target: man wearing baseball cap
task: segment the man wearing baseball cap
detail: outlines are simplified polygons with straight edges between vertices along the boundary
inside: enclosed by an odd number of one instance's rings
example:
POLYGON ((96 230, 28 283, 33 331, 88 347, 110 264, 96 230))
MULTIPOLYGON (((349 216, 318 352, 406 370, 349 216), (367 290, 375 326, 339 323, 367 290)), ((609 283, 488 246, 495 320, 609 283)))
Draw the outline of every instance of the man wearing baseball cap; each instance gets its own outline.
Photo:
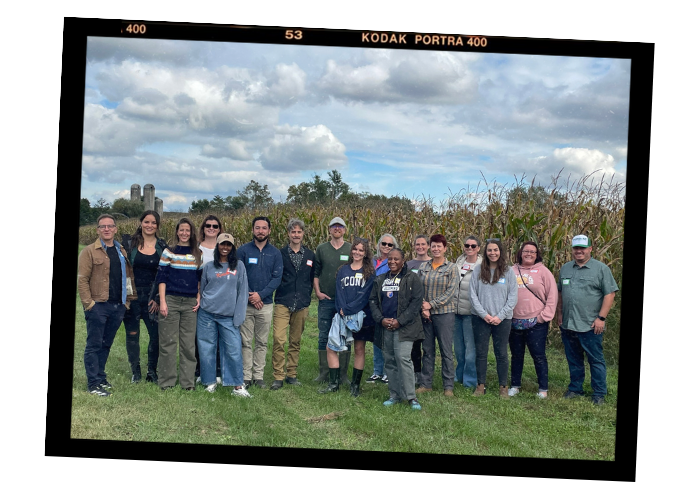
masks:
MULTIPOLYGON (((336 274, 339 267, 351 261, 351 244, 343 240, 346 230, 346 225, 343 219, 335 216, 329 223, 330 241, 320 244, 317 248, 315 254, 313 287, 319 301, 318 308, 318 326, 319 334, 318 341, 319 375, 314 381, 322 383, 328 380, 329 371, 326 350, 329 333, 333 318, 336 313, 335 301, 336 283, 336 274)), ((339 352, 339 358, 341 383, 347 382, 347 371, 350 354, 350 350, 339 352)))
POLYGON ((558 280, 559 300, 557 306, 557 322, 560 328, 570 373, 570 384, 563 398, 570 399, 584 395, 583 385, 585 374, 584 353, 585 351, 591 371, 592 400, 595 405, 601 405, 607 392, 606 369, 602 341, 606 318, 613 304, 615 294, 619 289, 608 266, 591 257, 592 248, 590 238, 585 235, 576 235, 572 240, 573 261, 568 262, 562 266, 558 280))

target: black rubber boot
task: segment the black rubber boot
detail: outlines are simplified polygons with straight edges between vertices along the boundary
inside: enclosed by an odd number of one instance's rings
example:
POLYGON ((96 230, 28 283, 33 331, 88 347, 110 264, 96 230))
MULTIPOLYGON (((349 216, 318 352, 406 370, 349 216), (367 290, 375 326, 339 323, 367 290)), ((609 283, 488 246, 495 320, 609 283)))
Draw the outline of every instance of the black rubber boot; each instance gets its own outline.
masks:
POLYGON ((337 392, 339 388, 339 368, 329 368, 329 378, 330 380, 328 386, 325 388, 319 389, 319 393, 323 394, 333 392, 337 392))
POLYGON ((328 380, 329 372, 326 349, 322 350, 318 350, 319 362, 319 375, 314 381, 318 383, 324 383, 328 380))
POLYGON ((353 397, 359 397, 360 393, 361 393, 360 388, 361 379, 362 379, 363 370, 354 368, 353 369, 352 379, 350 385, 350 392, 353 397))
POLYGON ((348 369, 351 352, 351 348, 348 344, 348 351, 342 351, 338 353, 339 361, 339 366, 340 374, 339 385, 345 385, 350 383, 348 376, 348 369))

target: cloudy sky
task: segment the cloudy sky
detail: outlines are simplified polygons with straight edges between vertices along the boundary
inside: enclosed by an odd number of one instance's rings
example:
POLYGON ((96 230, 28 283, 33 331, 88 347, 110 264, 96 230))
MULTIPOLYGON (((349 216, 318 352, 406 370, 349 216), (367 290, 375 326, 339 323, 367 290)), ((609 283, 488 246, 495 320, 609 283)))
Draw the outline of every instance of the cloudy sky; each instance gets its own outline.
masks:
POLYGON ((336 168, 353 190, 439 200, 463 188, 475 188, 480 179, 508 183, 524 174, 545 184, 560 170, 574 178, 595 172, 624 181, 626 172, 630 68, 629 60, 473 53, 103 38, 88 39, 81 192, 90 201, 128 197, 131 184, 154 184, 166 210, 186 209, 194 199, 234 195, 253 179, 268 186, 276 201, 286 199, 288 187, 336 168))

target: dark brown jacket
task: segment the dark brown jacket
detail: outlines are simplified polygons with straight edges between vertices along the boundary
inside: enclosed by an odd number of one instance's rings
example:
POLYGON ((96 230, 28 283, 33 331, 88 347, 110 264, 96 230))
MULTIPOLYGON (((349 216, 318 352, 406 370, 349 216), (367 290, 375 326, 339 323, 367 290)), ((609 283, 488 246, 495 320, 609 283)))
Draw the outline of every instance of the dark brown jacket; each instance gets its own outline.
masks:
MULTIPOLYGON (((89 310, 93 307, 95 302, 106 302, 109 297, 109 286, 110 260, 102 246, 99 237, 94 244, 86 246, 80 254, 78 264, 78 290, 81 302, 85 310, 89 310)), ((127 279, 127 287, 126 308, 130 308, 130 302, 137 298, 133 271, 131 264, 123 246, 118 246, 125 260, 127 279), (132 294, 128 293, 131 288, 132 294)))

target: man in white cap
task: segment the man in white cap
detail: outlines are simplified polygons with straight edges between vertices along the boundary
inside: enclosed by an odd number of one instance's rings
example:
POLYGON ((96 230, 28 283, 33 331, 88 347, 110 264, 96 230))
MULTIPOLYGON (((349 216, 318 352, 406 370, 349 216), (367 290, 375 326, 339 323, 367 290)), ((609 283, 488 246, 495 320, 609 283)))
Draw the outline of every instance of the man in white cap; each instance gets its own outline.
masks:
POLYGON ((572 240, 572 249, 574 260, 562 265, 558 282, 559 298, 557 306, 557 319, 560 329, 570 372, 570 384, 563 398, 570 399, 584 395, 583 384, 585 375, 584 352, 587 356, 591 374, 592 400, 594 404, 601 405, 607 392, 606 371, 602 340, 606 318, 613 304, 615 294, 619 289, 608 266, 591 257, 591 241, 587 235, 576 235, 572 240))
MULTIPOLYGON (((336 274, 339 267, 350 262, 351 245, 343 239, 346 232, 346 225, 343 219, 335 216, 329 223, 330 241, 320 244, 317 248, 315 254, 313 287, 319 301, 318 308, 318 326, 319 334, 318 341, 319 375, 315 380, 320 383, 327 381, 329 372, 326 350, 329 332, 333 318, 336 313, 335 303, 336 281, 336 274)), ((339 353, 340 375, 340 383, 347 383, 347 371, 351 349, 339 353)))

